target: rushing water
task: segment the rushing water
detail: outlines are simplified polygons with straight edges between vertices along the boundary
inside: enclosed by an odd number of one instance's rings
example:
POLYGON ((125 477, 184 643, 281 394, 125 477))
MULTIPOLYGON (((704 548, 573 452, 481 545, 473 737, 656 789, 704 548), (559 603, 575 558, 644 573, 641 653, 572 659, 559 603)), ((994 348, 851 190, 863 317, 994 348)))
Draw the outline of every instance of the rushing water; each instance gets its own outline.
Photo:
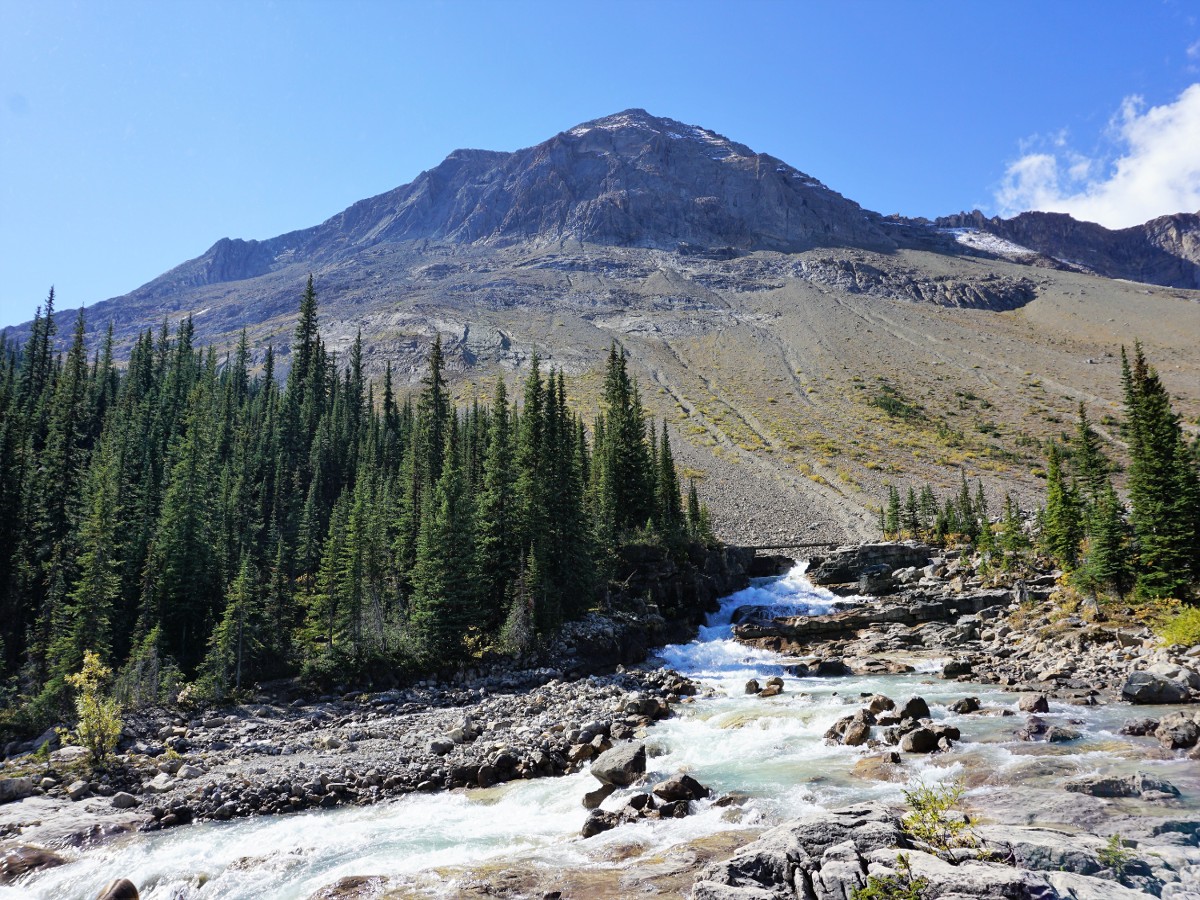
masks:
MULTIPOLYGON (((687 771, 719 792, 740 791, 751 798, 734 814, 705 802, 686 820, 641 821, 584 841, 577 836, 585 815, 581 797, 597 784, 586 772, 563 778, 516 782, 490 789, 405 797, 385 804, 195 826, 114 840, 20 887, 0 888, 0 900, 20 897, 91 899, 110 878, 130 877, 148 900, 200 900, 204 898, 304 898, 344 876, 382 875, 401 879, 436 894, 454 895, 457 873, 496 861, 565 869, 634 865, 639 857, 719 832, 768 824, 819 806, 834 806, 866 799, 899 801, 904 785, 857 777, 851 771, 866 750, 825 744, 822 736, 835 720, 861 707, 863 694, 884 693, 900 701, 916 693, 926 698, 935 717, 960 727, 965 740, 953 752, 906 762, 912 779, 928 781, 965 777, 979 795, 1020 784, 1023 790, 1057 787, 1064 775, 1151 770, 1186 788, 1195 786, 1194 762, 1146 759, 1152 742, 1119 737, 1116 732, 1131 710, 1121 706, 1084 709, 1053 703, 1048 720, 1073 723, 1084 738, 1067 746, 1014 742, 1018 717, 949 714, 947 704, 966 695, 978 696, 987 708, 1016 710, 1015 695, 932 677, 941 662, 925 658, 914 675, 799 679, 786 674, 783 657, 733 642, 730 622, 735 608, 748 604, 773 607, 778 614, 819 614, 829 611, 837 598, 809 584, 800 565, 784 577, 761 580, 725 600, 693 643, 660 648, 660 660, 712 690, 649 732, 651 775, 687 771), (773 699, 744 695, 746 679, 783 675, 786 693, 773 699)), ((606 808, 619 806, 630 792, 624 790, 605 803, 606 808)))

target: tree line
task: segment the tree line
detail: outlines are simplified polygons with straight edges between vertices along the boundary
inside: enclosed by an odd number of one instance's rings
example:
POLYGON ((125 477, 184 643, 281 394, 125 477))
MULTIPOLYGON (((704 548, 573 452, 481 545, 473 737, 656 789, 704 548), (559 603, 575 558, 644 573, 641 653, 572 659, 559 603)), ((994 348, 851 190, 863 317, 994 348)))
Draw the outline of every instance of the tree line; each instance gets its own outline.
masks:
POLYGON ((980 481, 970 490, 964 472, 959 490, 940 501, 932 486, 909 487, 905 497, 891 484, 879 513, 879 529, 888 538, 912 537, 941 544, 957 541, 968 543, 987 560, 994 557, 1008 564, 1023 551, 1036 550, 1050 556, 1068 574, 1073 585, 1091 595, 1196 601, 1200 575, 1200 437, 1190 440, 1159 376, 1137 342, 1132 359, 1121 349, 1123 410, 1120 435, 1129 450, 1124 501, 1112 481, 1118 467, 1106 454, 1081 402, 1076 430, 1064 441, 1050 441, 1046 451, 1046 491, 1044 505, 1036 511, 1031 528, 1025 529, 1019 505, 1007 494, 998 524, 993 522, 980 481))
POLYGON ((66 354, 56 353, 53 290, 22 347, 0 338, 0 633, 5 702, 31 723, 54 720, 69 702, 68 677, 80 670, 88 651, 118 671, 118 688, 127 702, 155 700, 187 681, 191 690, 218 698, 256 681, 301 673, 318 681, 440 669, 492 650, 524 652, 600 600, 622 544, 653 540, 678 549, 691 540, 712 541, 707 514, 692 484, 684 501, 667 430, 650 424, 623 352, 614 343, 607 358, 602 410, 588 429, 568 401, 565 375, 533 359, 517 399, 498 378, 492 400, 457 409, 447 387, 440 338, 435 341, 419 391, 399 397, 389 364, 379 386, 365 376, 361 333, 344 359, 327 350, 319 334, 316 295, 311 277, 302 295, 286 379, 277 379, 272 347, 254 372, 246 334, 228 353, 195 345, 192 319, 139 335, 123 368, 114 362, 112 331, 89 355, 82 309, 66 354))
POLYGON ((1072 440, 1062 448, 1052 443, 1047 458, 1047 496, 1041 524, 1042 546, 1065 569, 1077 586, 1092 593, 1133 594, 1142 599, 1196 600, 1196 588, 1200 581, 1200 439, 1189 441, 1162 381, 1137 342, 1131 362, 1124 346, 1121 353, 1124 416, 1119 431, 1128 448, 1125 503, 1113 486, 1114 464, 1107 458, 1081 404, 1078 426, 1072 440))

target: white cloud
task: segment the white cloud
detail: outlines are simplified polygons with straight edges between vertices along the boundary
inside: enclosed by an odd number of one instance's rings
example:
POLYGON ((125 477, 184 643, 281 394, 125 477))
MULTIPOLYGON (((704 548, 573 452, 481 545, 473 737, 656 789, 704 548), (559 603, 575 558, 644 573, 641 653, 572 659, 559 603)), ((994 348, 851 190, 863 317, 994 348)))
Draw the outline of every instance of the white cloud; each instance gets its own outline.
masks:
POLYGON ((1174 102, 1147 109, 1141 96, 1126 97, 1109 127, 1117 149, 1110 157, 1089 157, 1071 149, 1062 131, 1050 138, 1048 152, 1026 152, 1028 145, 1022 147, 1023 156, 1010 164, 994 200, 1005 217, 1027 210, 1066 212, 1080 220, 1097 222, 1111 228, 1128 227, 1168 213, 1200 211, 1200 82, 1185 89, 1174 102))

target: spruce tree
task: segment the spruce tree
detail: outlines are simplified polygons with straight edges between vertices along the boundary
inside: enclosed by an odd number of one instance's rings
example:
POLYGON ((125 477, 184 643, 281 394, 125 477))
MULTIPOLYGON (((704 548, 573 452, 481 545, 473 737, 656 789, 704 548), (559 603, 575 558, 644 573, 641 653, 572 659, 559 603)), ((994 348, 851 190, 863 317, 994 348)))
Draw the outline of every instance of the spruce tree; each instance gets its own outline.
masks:
POLYGON ((1060 454, 1056 443, 1051 443, 1047 454, 1047 491, 1040 538, 1042 549, 1051 556, 1065 569, 1072 569, 1076 564, 1079 545, 1082 535, 1082 514, 1076 490, 1072 485, 1068 485, 1062 470, 1060 454))
POLYGON ((1129 548, 1129 533, 1122 505, 1111 483, 1106 480, 1105 486, 1094 504, 1089 518, 1088 535, 1085 545, 1086 550, 1073 579, 1081 587, 1095 595, 1103 591, 1113 591, 1119 596, 1124 596, 1130 585, 1129 548))
POLYGON ((455 429, 448 429, 443 471, 434 491, 428 512, 423 519, 413 576, 413 590, 410 622, 424 658, 431 666, 442 666, 457 662, 465 657, 468 631, 478 624, 475 568, 473 507, 465 491, 460 455, 454 441, 455 429))
POLYGON ((1200 522, 1200 480, 1184 441, 1178 418, 1171 406, 1170 399, 1156 372, 1146 361, 1140 345, 1136 345, 1126 389, 1126 418, 1131 458, 1128 480, 1132 527, 1138 564, 1136 591, 1144 596, 1186 598, 1191 595, 1191 583, 1200 565, 1197 561, 1197 527, 1200 522))

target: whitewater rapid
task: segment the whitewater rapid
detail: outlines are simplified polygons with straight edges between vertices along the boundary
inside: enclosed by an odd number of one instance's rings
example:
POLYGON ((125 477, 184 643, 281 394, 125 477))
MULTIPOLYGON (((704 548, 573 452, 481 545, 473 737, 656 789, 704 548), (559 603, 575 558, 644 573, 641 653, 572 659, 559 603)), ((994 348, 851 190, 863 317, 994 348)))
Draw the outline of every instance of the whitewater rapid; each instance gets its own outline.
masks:
MULTIPOLYGON (((988 687, 935 678, 940 660, 925 658, 913 676, 814 678, 791 677, 783 656, 733 641, 731 620, 740 606, 769 607, 775 615, 823 614, 842 601, 807 581, 801 564, 782 577, 761 580, 724 599, 693 642, 659 648, 657 660, 700 683, 702 694, 648 732, 649 782, 685 770, 717 792, 745 794, 747 802, 731 810, 703 800, 689 818, 638 822, 582 841, 583 795, 597 784, 587 772, 561 778, 514 782, 489 789, 411 795, 385 804, 191 826, 119 839, 77 854, 77 859, 17 888, 0 888, 0 900, 23 897, 63 900, 91 900, 110 878, 130 877, 148 900, 304 898, 346 876, 385 876, 435 896, 453 896, 461 872, 500 861, 558 870, 634 865, 651 853, 733 829, 758 829, 816 807, 832 807, 867 799, 899 804, 905 785, 855 776, 853 768, 869 751, 825 743, 822 735, 838 719, 862 707, 862 697, 881 692, 901 702, 915 694, 927 699, 934 718, 956 724, 965 740, 950 753, 907 760, 911 780, 932 781, 971 776, 974 791, 994 790, 1010 773, 1037 785, 1038 772, 1021 775, 1039 753, 1061 754, 1062 748, 1016 742, 1011 734, 1022 720, 1013 716, 955 716, 947 708, 956 699, 973 695, 995 710, 1016 710, 1016 696, 988 687), (783 676, 785 693, 772 699, 744 694, 746 680, 783 676)), ((1069 717, 1085 738, 1070 748, 1072 767, 1082 773, 1147 765, 1116 732, 1128 709, 1083 709, 1052 704, 1051 716, 1069 717)), ((619 792, 603 805, 615 809, 640 787, 619 792)), ((1061 771, 1043 776, 1061 780, 1061 771)))

